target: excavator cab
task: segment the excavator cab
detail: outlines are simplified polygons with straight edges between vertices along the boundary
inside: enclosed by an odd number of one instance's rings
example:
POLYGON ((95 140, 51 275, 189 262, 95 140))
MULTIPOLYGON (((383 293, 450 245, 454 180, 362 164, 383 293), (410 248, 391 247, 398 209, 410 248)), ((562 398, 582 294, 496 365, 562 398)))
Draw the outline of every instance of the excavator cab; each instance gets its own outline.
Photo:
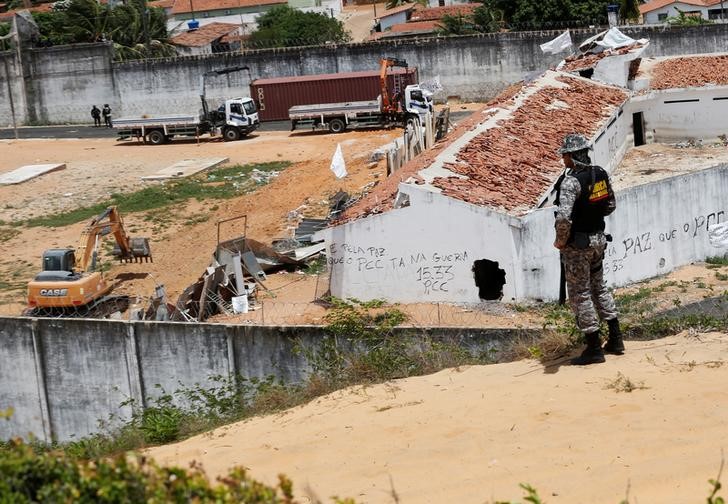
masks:
POLYGON ((71 281, 80 278, 80 275, 73 271, 73 267, 75 263, 75 254, 73 249, 49 249, 43 252, 42 261, 42 271, 36 275, 35 281, 44 281, 48 282, 61 281, 71 281))

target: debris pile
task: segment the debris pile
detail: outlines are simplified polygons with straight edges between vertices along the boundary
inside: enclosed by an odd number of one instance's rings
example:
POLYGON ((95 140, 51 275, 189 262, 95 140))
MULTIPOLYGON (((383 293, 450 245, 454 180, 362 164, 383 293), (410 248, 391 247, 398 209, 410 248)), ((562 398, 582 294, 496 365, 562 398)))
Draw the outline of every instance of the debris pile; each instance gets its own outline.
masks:
POLYGON ((585 53, 565 58, 563 65, 559 67, 559 70, 570 72, 575 72, 583 70, 593 69, 599 61, 610 56, 621 55, 627 54, 633 50, 644 47, 644 44, 636 42, 628 46, 617 49, 607 49, 598 53, 585 53))
POLYGON ((719 56, 704 56, 673 58, 659 62, 652 71, 651 88, 657 90, 680 88, 699 87, 710 85, 728 85, 728 56, 723 55, 719 56))
POLYGON ((556 79, 569 86, 564 88, 547 86, 527 99, 513 113, 511 118, 500 122, 498 126, 490 128, 474 138, 457 154, 457 162, 444 165, 451 171, 469 178, 443 177, 435 178, 433 182, 445 195, 474 204, 503 208, 508 211, 528 209, 535 205, 563 168, 557 151, 565 135, 577 131, 586 134, 594 133, 598 127, 627 97, 626 93, 619 89, 591 83, 581 79, 563 76, 556 79))

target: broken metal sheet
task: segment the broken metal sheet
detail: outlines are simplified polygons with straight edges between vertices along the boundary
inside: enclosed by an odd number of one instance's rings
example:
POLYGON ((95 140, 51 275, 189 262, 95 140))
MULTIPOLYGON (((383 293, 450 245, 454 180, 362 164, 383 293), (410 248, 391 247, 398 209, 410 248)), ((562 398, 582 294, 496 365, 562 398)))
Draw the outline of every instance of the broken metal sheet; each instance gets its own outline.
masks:
MULTIPOLYGON (((266 279, 266 276, 258 261, 256 257, 252 252, 249 251, 242 254, 242 260, 245 268, 253 278, 260 279, 266 279)), ((263 260, 262 263, 270 262, 263 260)))
POLYGON ((310 243, 312 239, 312 235, 316 232, 327 227, 328 223, 328 219, 303 219, 294 233, 295 239, 300 242, 310 243))
POLYGON ((231 274, 234 272, 234 257, 236 253, 243 254, 248 251, 252 252, 261 268, 265 273, 269 273, 277 271, 281 269, 288 269, 305 266, 303 263, 285 255, 280 253, 273 248, 255 240, 248 238, 240 237, 220 243, 216 253, 217 261, 226 267, 226 271, 231 274))
POLYGON ((324 251, 326 248, 325 242, 322 242, 306 247, 299 248, 293 251, 295 259, 302 261, 317 255, 324 251))
POLYGON ((66 164, 61 163, 57 164, 49 164, 27 165, 6 173, 0 174, 0 185, 9 185, 18 184, 53 171, 62 170, 66 168, 66 164))

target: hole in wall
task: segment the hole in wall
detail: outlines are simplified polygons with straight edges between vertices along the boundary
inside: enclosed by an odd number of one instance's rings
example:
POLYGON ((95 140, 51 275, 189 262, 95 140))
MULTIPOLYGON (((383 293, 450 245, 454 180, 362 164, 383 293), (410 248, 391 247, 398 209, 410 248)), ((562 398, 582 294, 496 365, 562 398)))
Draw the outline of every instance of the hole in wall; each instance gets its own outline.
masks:
POLYGON ((666 262, 665 258, 660 258, 658 265, 661 268, 665 267, 666 262))
POLYGON ((587 69, 583 69, 578 71, 579 75, 584 78, 589 79, 591 79, 594 73, 594 68, 589 68, 587 69))
POLYGON ((472 271, 474 276, 475 284, 479 290, 479 297, 483 300, 498 300, 502 298, 503 294, 503 287, 506 282, 505 278, 506 274, 504 270, 499 267, 499 262, 486 259, 480 259, 473 263, 472 271))

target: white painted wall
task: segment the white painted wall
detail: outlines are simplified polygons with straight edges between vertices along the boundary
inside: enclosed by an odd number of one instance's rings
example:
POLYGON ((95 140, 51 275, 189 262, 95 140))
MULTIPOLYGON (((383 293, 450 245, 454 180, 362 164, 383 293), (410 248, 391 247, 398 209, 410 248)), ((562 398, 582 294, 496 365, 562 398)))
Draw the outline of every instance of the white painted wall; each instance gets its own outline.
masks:
POLYGON ((397 13, 380 18, 379 24, 380 22, 381 31, 383 32, 389 29, 394 25, 407 22, 407 11, 403 11, 397 13))
POLYGON ((516 280, 517 260, 516 242, 520 232, 518 219, 428 191, 423 197, 429 200, 427 204, 418 204, 352 222, 323 232, 327 245, 332 294, 342 298, 351 297, 407 302, 428 302, 447 301, 479 302, 478 292, 471 269, 475 260, 486 259, 497 261, 506 274, 503 300, 519 299, 516 280))
MULTIPOLYGON (((326 240, 331 271, 331 293, 337 296, 407 302, 479 302, 471 268, 476 259, 493 259, 507 272, 503 300, 557 299, 560 272, 558 251, 553 247, 553 206, 546 205, 518 218, 449 198, 423 186, 400 184, 400 192, 409 194, 410 206, 362 219, 322 232, 319 236, 326 240), (422 267, 431 275, 441 275, 426 286, 422 267), (432 284, 436 280, 445 281, 446 285, 432 284)), ((617 211, 607 219, 607 231, 615 240, 608 245, 605 263, 606 277, 611 286, 620 286, 667 273, 677 267, 723 252, 709 246, 706 226, 728 219, 728 164, 627 189, 617 193, 617 211)), ((727 88, 663 92, 635 98, 614 114, 593 137, 592 160, 611 172, 619 163, 633 141, 632 113, 642 111, 647 124, 655 128, 655 136, 663 138, 669 133, 680 139, 690 135, 711 138, 728 131, 728 107, 728 100, 712 100, 728 95, 727 88), (670 100, 697 99, 695 111, 663 103, 670 100)))
POLYGON ((645 95, 634 97, 630 103, 630 109, 634 112, 642 111, 645 119, 645 129, 656 142, 671 142, 690 138, 694 139, 717 140, 718 135, 728 134, 728 86, 717 86, 712 88, 658 91, 654 91, 645 95))
POLYGON ((700 11, 703 18, 708 19, 708 9, 720 8, 719 4, 716 6, 704 7, 678 2, 676 2, 650 12, 643 15, 644 21, 647 24, 652 24, 663 23, 666 21, 660 19, 660 15, 666 14, 668 18, 671 17, 676 17, 679 15, 678 10, 685 12, 689 12, 700 11))

